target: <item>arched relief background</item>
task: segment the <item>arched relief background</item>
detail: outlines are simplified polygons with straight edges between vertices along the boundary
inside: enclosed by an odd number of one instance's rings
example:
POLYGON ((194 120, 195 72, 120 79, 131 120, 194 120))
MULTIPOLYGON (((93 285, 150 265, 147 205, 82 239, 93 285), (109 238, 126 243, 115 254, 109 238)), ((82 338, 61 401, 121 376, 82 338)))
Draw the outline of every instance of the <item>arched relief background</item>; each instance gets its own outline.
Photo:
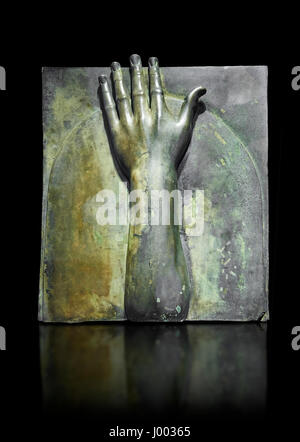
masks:
MULTIPOLYGON (((161 68, 166 89, 170 93, 167 97, 168 106, 176 112, 181 104, 183 95, 199 84, 208 89, 204 100, 207 110, 197 120, 188 153, 182 164, 179 181, 181 189, 204 189, 204 234, 199 237, 188 236, 182 228, 182 238, 192 284, 192 295, 188 320, 241 320, 268 319, 267 287, 268 281, 267 124, 267 72, 265 67, 196 67, 192 68, 161 68)), ((97 77, 101 74, 109 75, 109 68, 45 68, 43 73, 44 157, 44 176, 42 248, 39 319, 46 321, 124 320, 124 284, 128 227, 124 226, 99 226, 96 221, 97 202, 96 195, 102 189, 112 189, 118 194, 121 180, 114 166, 102 120, 97 94, 97 77)), ((129 87, 129 75, 125 68, 124 74, 129 87)))

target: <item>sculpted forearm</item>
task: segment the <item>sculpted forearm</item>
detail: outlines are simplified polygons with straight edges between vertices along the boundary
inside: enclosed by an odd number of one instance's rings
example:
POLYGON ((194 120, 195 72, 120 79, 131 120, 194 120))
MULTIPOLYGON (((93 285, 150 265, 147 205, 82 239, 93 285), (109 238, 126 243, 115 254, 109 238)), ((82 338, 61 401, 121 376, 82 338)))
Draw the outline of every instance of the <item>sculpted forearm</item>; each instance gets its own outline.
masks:
POLYGON ((152 191, 167 191, 172 192, 177 189, 177 174, 174 167, 159 167, 154 161, 152 165, 148 163, 146 170, 133 173, 131 181, 131 189, 147 189, 148 202, 146 210, 148 209, 148 219, 146 224, 130 224, 129 233, 126 272, 125 297, 125 308, 130 319, 132 313, 135 320, 165 321, 173 320, 180 321, 186 317, 189 305, 190 292, 189 281, 180 236, 179 225, 174 224, 176 206, 170 199, 170 206, 163 209, 170 209, 170 219, 168 225, 153 225, 151 218, 152 212, 158 208, 153 205, 152 191))

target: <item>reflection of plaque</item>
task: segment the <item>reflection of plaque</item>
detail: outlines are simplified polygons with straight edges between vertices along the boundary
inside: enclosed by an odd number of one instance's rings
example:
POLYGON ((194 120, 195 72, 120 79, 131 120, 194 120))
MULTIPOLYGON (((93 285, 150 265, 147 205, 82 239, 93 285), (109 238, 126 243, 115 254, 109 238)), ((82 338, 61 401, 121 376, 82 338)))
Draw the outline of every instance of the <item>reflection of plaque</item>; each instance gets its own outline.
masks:
POLYGON ((266 324, 229 324, 137 325, 133 326, 116 324, 106 325, 40 325, 41 376, 45 411, 64 416, 86 416, 105 419, 136 420, 141 416, 153 423, 153 415, 162 416, 165 411, 184 420, 194 416, 213 415, 221 410, 223 415, 229 417, 261 415, 265 412, 266 402, 266 324))
MULTIPOLYGON (((204 233, 200 236, 192 236, 182 227, 181 237, 192 287, 188 320, 266 320, 268 316, 267 288, 268 282, 268 212, 267 189, 267 72, 265 67, 195 67, 191 68, 161 68, 168 106, 176 113, 179 109, 184 95, 194 87, 201 85, 207 89, 207 94, 203 99, 207 109, 196 122, 190 146, 181 166, 179 185, 181 189, 200 189, 204 191, 204 233)), ((101 189, 112 189, 118 196, 124 189, 112 158, 97 96, 99 74, 109 74, 109 68, 45 68, 43 74, 44 145, 44 175, 42 249, 39 319, 43 321, 62 321, 117 320, 124 319, 124 290, 128 227, 123 225, 100 225, 95 221, 98 204, 95 197, 101 189)), ((128 69, 123 69, 125 81, 129 89, 128 69)))

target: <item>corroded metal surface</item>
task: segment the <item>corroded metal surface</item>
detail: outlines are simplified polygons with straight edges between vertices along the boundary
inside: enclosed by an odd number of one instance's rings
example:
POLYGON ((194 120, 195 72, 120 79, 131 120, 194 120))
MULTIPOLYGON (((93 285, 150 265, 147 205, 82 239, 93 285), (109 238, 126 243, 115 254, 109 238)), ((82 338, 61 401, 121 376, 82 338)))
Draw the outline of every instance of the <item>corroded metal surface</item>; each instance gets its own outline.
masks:
MULTIPOLYGON (((182 228, 181 239, 186 259, 191 287, 191 297, 188 319, 199 320, 264 320, 268 318, 268 301, 267 296, 268 272, 267 140, 266 67, 216 67, 196 68, 161 68, 167 105, 175 113, 179 112, 184 96, 193 88, 201 85, 209 91, 204 100, 207 110, 196 122, 188 152, 181 165, 179 183, 180 189, 204 189, 205 222, 203 235, 195 238, 182 228)), ((111 189, 119 193, 121 180, 112 158, 97 95, 98 84, 97 77, 101 74, 109 75, 109 68, 46 68, 43 73, 44 109, 44 176, 42 250, 39 319, 45 321, 79 321, 124 319, 124 295, 128 233, 128 227, 121 225, 98 225, 96 221, 97 202, 96 195, 102 189, 111 189)), ((123 68, 124 82, 129 89, 129 71, 123 68)))

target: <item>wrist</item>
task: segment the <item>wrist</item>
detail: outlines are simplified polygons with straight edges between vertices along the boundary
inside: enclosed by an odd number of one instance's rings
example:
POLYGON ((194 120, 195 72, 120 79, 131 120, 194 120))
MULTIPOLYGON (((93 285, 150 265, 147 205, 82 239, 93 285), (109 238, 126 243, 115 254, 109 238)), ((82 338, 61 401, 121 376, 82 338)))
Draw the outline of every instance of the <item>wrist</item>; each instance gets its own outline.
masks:
POLYGON ((139 189, 148 192, 152 190, 167 190, 170 192, 178 188, 177 177, 177 173, 175 168, 170 159, 166 160, 159 158, 152 158, 146 155, 132 170, 130 173, 130 186, 131 190, 135 190, 139 189))

